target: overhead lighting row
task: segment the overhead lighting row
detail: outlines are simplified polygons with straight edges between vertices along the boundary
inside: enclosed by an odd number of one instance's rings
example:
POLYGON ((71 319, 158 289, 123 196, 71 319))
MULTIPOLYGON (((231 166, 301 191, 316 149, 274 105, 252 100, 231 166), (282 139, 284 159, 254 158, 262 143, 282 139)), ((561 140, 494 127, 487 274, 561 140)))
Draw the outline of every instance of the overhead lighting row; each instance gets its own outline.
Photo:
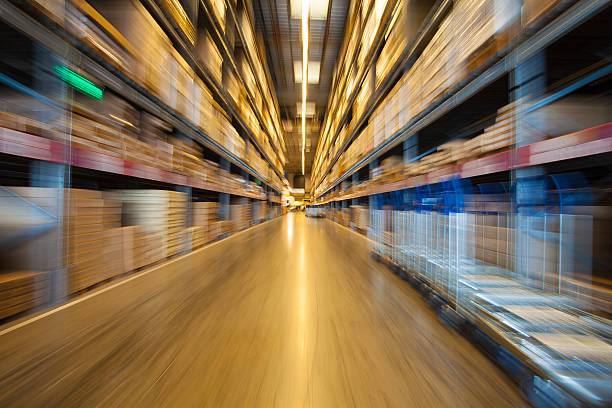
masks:
POLYGON ((305 175, 305 152, 306 130, 306 107, 308 68, 308 29, 309 7, 309 0, 302 0, 302 12, 301 16, 302 24, 302 48, 303 52, 302 61, 302 175, 305 175))

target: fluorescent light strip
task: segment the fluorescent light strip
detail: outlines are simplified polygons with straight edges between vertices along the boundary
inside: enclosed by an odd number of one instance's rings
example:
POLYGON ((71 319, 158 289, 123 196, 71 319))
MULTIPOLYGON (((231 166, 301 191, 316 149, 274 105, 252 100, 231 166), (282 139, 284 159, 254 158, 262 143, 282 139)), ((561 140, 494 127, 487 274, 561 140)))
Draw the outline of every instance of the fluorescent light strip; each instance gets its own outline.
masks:
POLYGON ((303 50, 302 69, 302 175, 305 175, 305 151, 306 129, 305 120, 306 122, 306 103, 308 76, 308 24, 309 4, 309 0, 302 0, 302 46, 303 50))

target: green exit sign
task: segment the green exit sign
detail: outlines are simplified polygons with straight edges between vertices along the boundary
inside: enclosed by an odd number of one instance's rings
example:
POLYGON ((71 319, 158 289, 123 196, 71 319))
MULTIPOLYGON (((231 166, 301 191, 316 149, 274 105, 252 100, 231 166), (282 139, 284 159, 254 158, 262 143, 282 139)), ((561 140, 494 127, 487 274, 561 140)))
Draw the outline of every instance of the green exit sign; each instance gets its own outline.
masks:
POLYGON ((73 88, 78 91, 97 100, 102 100, 103 96, 103 89, 99 87, 86 78, 64 66, 53 66, 60 79, 73 88))

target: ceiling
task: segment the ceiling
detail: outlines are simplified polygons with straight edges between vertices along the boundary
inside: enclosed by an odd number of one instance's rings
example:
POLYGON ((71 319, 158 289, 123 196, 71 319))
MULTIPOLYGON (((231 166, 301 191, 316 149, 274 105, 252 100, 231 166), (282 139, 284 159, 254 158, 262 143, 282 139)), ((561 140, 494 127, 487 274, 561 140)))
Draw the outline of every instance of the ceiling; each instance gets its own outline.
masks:
MULTIPOLYGON (((302 137, 301 132, 301 123, 297 113, 297 103, 302 101, 301 90, 303 85, 294 78, 294 61, 299 61, 301 67, 302 54, 301 31, 301 19, 291 17, 291 0, 253 0, 252 4, 256 23, 256 30, 263 36, 267 61, 275 87, 285 130, 285 140, 287 148, 287 162, 284 170, 289 173, 302 173, 301 154, 302 137)), ((311 67, 320 62, 320 67, 318 83, 309 82, 307 93, 307 102, 315 102, 315 115, 307 120, 305 167, 305 173, 310 173, 319 136, 319 127, 324 117, 332 80, 332 74, 344 35, 345 22, 350 0, 328 0, 326 15, 321 14, 321 19, 313 19, 314 7, 324 7, 325 0, 311 0, 311 18, 309 26, 309 77, 317 71, 311 67)), ((300 0, 294 0, 294 10, 301 10, 300 0)))

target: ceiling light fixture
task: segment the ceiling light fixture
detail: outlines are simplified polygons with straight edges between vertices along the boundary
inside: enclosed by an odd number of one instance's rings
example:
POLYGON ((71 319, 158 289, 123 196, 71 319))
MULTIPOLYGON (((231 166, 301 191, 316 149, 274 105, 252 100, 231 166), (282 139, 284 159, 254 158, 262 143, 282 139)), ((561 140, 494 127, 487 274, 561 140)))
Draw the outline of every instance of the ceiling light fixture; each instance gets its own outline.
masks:
POLYGON ((303 51, 302 66, 302 136, 302 175, 305 175, 305 158, 306 122, 306 107, 307 85, 308 81, 303 79, 308 79, 308 24, 309 4, 309 0, 302 0, 302 13, 301 17, 302 23, 302 47, 303 51))

